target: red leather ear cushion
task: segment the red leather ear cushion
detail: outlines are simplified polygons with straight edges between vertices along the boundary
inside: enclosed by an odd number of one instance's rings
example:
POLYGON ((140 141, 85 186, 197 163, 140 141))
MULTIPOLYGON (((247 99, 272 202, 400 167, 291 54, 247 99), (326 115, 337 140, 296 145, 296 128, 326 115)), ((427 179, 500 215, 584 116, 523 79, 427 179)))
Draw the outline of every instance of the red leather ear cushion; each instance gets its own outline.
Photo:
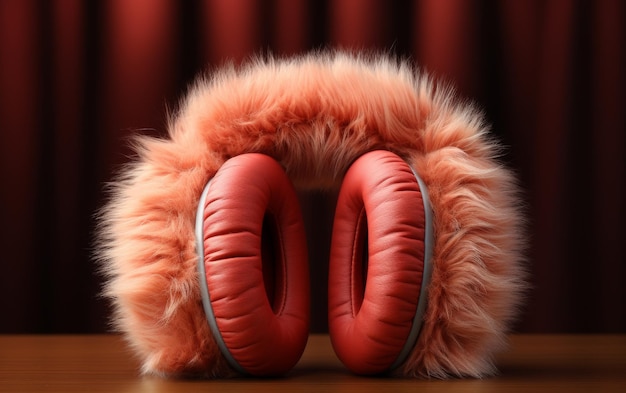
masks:
POLYGON ((207 187, 201 208, 202 243, 200 273, 206 279, 201 281, 201 287, 205 293, 205 309, 215 337, 225 356, 237 370, 253 375, 277 375, 287 372, 300 358, 307 341, 309 321, 309 298, 308 265, 304 229, 297 196, 285 173, 278 163, 270 157, 259 154, 243 154, 227 161, 218 171, 207 187), (264 252, 267 237, 273 237, 272 253, 264 252), (273 254, 275 260, 271 261, 262 257, 273 254), (269 295, 274 298, 270 305, 269 295))
POLYGON ((387 151, 374 151, 361 156, 349 169, 344 178, 337 202, 332 238, 329 277, 329 330, 334 348, 341 361, 352 371, 359 374, 375 374, 389 370, 403 350, 411 332, 418 305, 422 283, 425 252, 425 220, 424 205, 419 185, 412 170, 401 158, 387 151), (365 267, 363 260, 366 256, 368 260, 365 267))

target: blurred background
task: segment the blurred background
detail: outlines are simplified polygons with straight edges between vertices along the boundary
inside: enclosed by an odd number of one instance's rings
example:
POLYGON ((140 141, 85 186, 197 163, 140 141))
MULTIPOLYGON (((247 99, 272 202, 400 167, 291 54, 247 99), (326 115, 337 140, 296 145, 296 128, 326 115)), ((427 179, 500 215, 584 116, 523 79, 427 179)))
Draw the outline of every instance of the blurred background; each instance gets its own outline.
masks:
MULTIPOLYGON (((160 0, 58 1, 0 0, 0 333, 84 333, 108 331, 108 305, 99 296, 102 280, 93 261, 94 214, 107 198, 102 188, 132 156, 127 139, 135 133, 164 136, 167 110, 173 108, 198 73, 208 71, 228 61, 239 63, 255 54, 295 55, 314 49, 335 48, 374 50, 407 59, 457 87, 460 96, 478 104, 507 148, 504 163, 516 172, 524 189, 528 213, 530 245, 528 252, 532 289, 515 332, 626 333, 626 214, 625 210, 626 96, 626 3, 619 0, 577 1, 513 1, 445 0, 388 1, 366 0, 219 0, 197 1, 160 0)), ((305 196, 307 225, 326 229, 310 238, 313 261, 312 284, 316 300, 312 331, 325 330, 325 268, 329 218, 311 213, 320 205, 333 209, 327 197, 305 196)))

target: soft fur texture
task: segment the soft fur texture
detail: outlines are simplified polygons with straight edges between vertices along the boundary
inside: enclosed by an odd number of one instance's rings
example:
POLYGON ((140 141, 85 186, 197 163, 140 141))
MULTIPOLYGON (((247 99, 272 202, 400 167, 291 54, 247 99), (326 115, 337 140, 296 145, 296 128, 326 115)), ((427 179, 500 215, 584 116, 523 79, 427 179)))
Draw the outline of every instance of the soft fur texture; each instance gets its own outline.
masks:
POLYGON ((350 163, 365 152, 381 148, 397 153, 413 166, 427 184, 434 212, 435 232, 434 267, 425 322, 413 353, 397 373, 406 376, 434 377, 463 376, 481 377, 494 373, 493 354, 505 345, 505 333, 519 305, 524 286, 522 217, 517 186, 511 173, 497 162, 499 147, 488 135, 482 117, 475 109, 454 99, 451 90, 416 72, 410 65, 384 57, 334 53, 316 53, 296 58, 256 60, 240 68, 225 68, 198 80, 169 124, 167 139, 136 138, 137 159, 126 167, 112 185, 111 199, 100 214, 99 258, 107 280, 105 292, 115 305, 114 325, 123 332, 142 363, 144 372, 171 375, 229 376, 233 373, 221 355, 211 335, 201 305, 197 274, 194 232, 195 212, 202 188, 227 158, 246 152, 261 152, 279 160, 296 186, 302 188, 337 187, 350 163))

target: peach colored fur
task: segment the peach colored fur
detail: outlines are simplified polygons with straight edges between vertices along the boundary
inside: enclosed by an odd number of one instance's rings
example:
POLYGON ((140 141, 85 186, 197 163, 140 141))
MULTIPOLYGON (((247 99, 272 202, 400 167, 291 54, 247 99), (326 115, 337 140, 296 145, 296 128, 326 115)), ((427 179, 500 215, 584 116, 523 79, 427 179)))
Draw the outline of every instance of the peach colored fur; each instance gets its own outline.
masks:
POLYGON ((410 65, 381 56, 323 52, 289 59, 254 60, 241 68, 225 67, 197 81, 170 120, 167 139, 136 137, 135 146, 138 157, 124 169, 111 186, 109 203, 101 210, 98 255, 106 280, 105 293, 114 305, 114 324, 126 337, 146 373, 173 375, 229 376, 233 374, 217 348, 205 320, 197 281, 194 230, 195 211, 202 188, 227 158, 246 152, 261 152, 275 157, 285 168, 297 188, 335 188, 351 162, 368 150, 387 149, 400 155, 415 168, 428 186, 434 213, 435 231, 434 266, 425 321, 414 352, 397 373, 405 376, 432 377, 465 376, 482 377, 494 373, 493 354, 505 347, 507 330, 516 313, 524 291, 523 224, 517 185, 510 171, 498 163, 499 146, 490 136, 478 110, 455 99, 451 90, 418 73, 410 65))

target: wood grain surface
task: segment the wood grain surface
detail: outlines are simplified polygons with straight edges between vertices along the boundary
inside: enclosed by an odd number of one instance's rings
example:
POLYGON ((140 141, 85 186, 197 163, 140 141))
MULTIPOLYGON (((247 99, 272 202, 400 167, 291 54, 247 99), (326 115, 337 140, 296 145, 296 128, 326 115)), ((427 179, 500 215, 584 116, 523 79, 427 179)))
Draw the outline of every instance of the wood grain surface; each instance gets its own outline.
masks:
POLYGON ((379 392, 544 392, 626 392, 626 335, 515 335, 511 337, 511 347, 496 358, 500 374, 486 379, 418 380, 383 377, 359 377, 348 372, 335 356, 327 335, 312 335, 302 358, 296 367, 285 377, 266 379, 241 378, 228 380, 180 380, 140 375, 137 362, 121 338, 115 335, 55 335, 45 336, 23 335, 0 335, 0 392, 169 392, 257 392, 379 392))

